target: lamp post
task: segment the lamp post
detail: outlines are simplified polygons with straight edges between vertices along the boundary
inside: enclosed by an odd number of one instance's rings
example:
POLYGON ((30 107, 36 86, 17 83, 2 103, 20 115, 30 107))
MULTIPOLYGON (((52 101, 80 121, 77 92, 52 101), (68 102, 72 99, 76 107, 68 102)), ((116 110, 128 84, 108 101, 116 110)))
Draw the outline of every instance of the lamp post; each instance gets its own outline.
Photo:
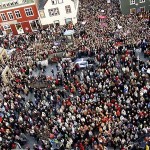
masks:
POLYGON ((115 18, 113 17, 112 16, 111 20, 113 24, 112 25, 114 29, 115 26, 115 18))
MULTIPOLYGON (((140 60, 139 56, 141 52, 141 48, 137 49, 135 49, 136 54, 137 52, 137 58, 138 64, 137 68, 138 66, 138 73, 140 74, 139 64, 139 60, 140 60)), ((140 88, 138 91, 138 101, 140 101, 140 88)))
POLYGON ((141 52, 141 48, 137 49, 135 51, 137 54, 138 66, 138 72, 139 70, 139 59, 140 61, 139 55, 141 52))
POLYGON ((140 4, 137 3, 135 4, 136 8, 136 15, 137 13, 138 5, 140 4))

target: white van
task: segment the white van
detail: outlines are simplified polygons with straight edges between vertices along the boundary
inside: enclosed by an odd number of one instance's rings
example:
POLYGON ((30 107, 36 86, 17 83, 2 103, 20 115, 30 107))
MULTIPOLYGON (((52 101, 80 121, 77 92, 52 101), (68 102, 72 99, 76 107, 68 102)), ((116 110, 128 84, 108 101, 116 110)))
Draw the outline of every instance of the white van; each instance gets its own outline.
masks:
POLYGON ((89 66, 88 61, 86 61, 80 60, 82 61, 78 61, 74 63, 74 67, 79 69, 86 68, 89 66))

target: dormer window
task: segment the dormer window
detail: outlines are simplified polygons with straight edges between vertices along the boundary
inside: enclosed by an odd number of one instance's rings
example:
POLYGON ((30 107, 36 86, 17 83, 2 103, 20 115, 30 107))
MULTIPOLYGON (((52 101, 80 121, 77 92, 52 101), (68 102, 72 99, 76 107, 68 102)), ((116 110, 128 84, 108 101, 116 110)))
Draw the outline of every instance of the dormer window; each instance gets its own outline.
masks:
POLYGON ((3 7, 6 7, 6 4, 3 4, 3 7))
POLYGON ((18 5, 18 2, 14 2, 15 5, 18 5))
POLYGON ((7 3, 7 7, 11 6, 10 5, 10 3, 7 3))
POLYGON ((63 3, 63 0, 58 0, 59 5, 60 4, 63 3))
POLYGON ((14 4, 14 2, 10 3, 11 6, 15 5, 14 4))
POLYGON ((57 0, 51 0, 52 4, 53 5, 57 4, 57 0))
POLYGON ((0 14, 1 16, 2 21, 7 21, 6 15, 3 13, 0 14))
POLYGON ((27 3, 27 0, 22 0, 22 3, 27 3))

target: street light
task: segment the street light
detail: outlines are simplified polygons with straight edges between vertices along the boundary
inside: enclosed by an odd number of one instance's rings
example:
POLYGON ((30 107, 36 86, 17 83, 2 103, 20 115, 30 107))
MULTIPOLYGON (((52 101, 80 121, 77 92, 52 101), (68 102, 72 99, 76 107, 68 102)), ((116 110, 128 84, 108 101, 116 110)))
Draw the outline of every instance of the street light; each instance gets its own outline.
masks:
POLYGON ((137 15, 138 5, 140 4, 136 3, 135 6, 136 4, 136 13, 137 15))
POLYGON ((137 49, 135 49, 135 51, 137 54, 138 66, 138 72, 139 70, 139 60, 140 60, 139 56, 141 52, 141 48, 137 49))
POLYGON ((111 20, 113 24, 114 25, 112 25, 114 29, 115 25, 115 19, 116 18, 112 17, 111 20))
MULTIPOLYGON (((138 72, 140 75, 139 64, 139 60, 140 60, 139 56, 141 52, 141 48, 137 49, 135 49, 135 51, 137 54, 138 66, 138 72)), ((138 99, 140 102, 140 89, 138 92, 138 99)))

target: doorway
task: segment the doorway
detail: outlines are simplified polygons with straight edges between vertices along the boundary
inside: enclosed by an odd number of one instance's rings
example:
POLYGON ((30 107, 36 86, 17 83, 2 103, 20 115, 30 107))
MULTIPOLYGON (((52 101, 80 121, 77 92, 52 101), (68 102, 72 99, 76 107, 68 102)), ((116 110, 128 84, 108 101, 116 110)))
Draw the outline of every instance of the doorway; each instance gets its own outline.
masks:
POLYGON ((18 34, 20 34, 24 33, 24 31, 22 27, 21 23, 19 23, 15 25, 16 27, 16 31, 17 29, 18 34))
POLYGON ((141 13, 145 12, 145 7, 140 7, 140 12, 143 12, 141 13))
POLYGON ((68 18, 66 19, 65 20, 66 24, 70 24, 68 23, 72 22, 72 18, 68 18))
POLYGON ((55 20, 57 21, 54 21, 54 25, 57 27, 58 26, 60 26, 60 24, 59 20, 55 20))
POLYGON ((136 9, 135 8, 131 8, 130 10, 130 14, 136 14, 136 9))
POLYGON ((39 29, 40 27, 40 25, 39 20, 34 20, 29 22, 31 27, 32 31, 35 31, 39 29))
POLYGON ((12 31, 10 25, 4 25, 3 27, 6 34, 10 34, 12 31))

